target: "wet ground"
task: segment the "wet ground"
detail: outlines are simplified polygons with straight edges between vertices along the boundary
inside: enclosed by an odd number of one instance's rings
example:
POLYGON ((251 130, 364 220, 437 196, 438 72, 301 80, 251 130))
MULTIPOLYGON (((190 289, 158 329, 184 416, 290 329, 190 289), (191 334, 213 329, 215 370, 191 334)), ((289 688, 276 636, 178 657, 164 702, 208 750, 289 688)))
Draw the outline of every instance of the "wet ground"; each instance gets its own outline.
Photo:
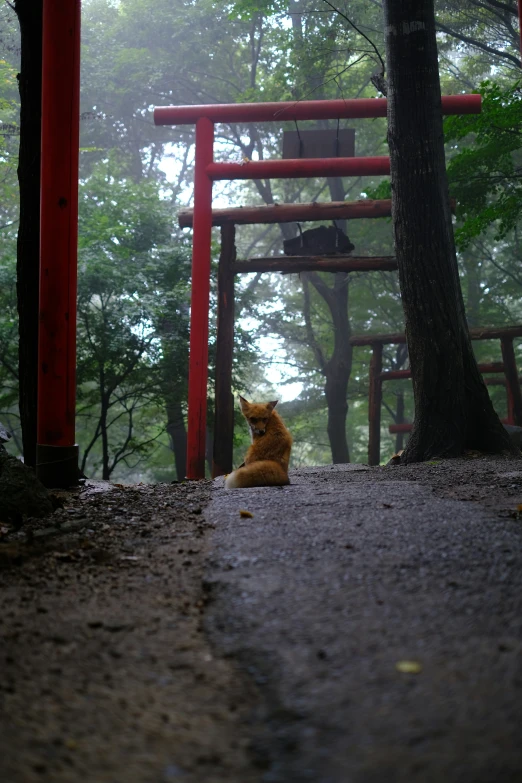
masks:
POLYGON ((32 520, 17 531, 0 523, 0 659, 3 671, 0 688, 0 780, 10 783, 162 783, 166 782, 363 783, 395 782, 506 783, 522 781, 522 571, 522 469, 520 461, 479 458, 391 468, 340 467, 309 469, 292 474, 290 487, 224 491, 218 482, 132 487, 92 485, 79 492, 63 494, 64 507, 45 520, 32 520))

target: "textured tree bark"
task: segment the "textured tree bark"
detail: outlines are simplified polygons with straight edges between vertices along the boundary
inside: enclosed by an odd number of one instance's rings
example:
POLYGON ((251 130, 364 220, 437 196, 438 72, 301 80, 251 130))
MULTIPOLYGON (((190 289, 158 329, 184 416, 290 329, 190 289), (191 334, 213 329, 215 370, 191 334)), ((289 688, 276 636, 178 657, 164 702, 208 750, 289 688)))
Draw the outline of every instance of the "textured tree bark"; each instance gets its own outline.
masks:
POLYGON ((186 474, 187 435, 181 402, 178 400, 167 404, 166 408, 168 420, 166 428, 170 438, 172 451, 173 451, 177 478, 178 481, 184 481, 186 474))
POLYGON ((440 91, 433 0, 404 0, 400 3, 384 0, 385 29, 388 77, 388 138, 390 150, 392 193, 392 219, 412 376, 416 415, 412 433, 401 461, 407 463, 442 457, 456 457, 466 449, 517 453, 493 408, 472 351, 457 267, 445 165, 440 91))
POLYGON ((20 121, 20 138, 18 176, 20 193, 20 218, 17 247, 17 291, 19 322, 19 403, 25 464, 34 467, 36 462, 37 392, 39 277, 40 183, 41 101, 42 47, 42 16, 43 0, 16 0, 15 5, 21 32, 21 68, 18 77, 21 106, 20 121))
POLYGON ((222 225, 221 232, 221 248, 218 271, 218 292, 215 380, 215 418, 212 474, 213 478, 233 471, 234 401, 232 391, 232 377, 234 338, 234 273, 232 269, 236 256, 235 239, 235 225, 222 225))
POLYGON ((348 411, 348 404, 347 393, 352 364, 352 347, 349 341, 351 333, 348 311, 349 279, 347 274, 339 273, 334 276, 334 283, 331 300, 328 302, 332 317, 334 332, 334 349, 325 369, 325 394, 328 410, 327 430, 334 464, 350 462, 350 458, 346 432, 346 422, 348 411))
MULTIPOLYGON (((396 405, 395 424, 404 424, 404 412, 405 408, 404 391, 397 392, 396 405)), ((395 446, 395 452, 396 454, 403 449, 404 437, 404 433, 399 431, 396 435, 395 446)))

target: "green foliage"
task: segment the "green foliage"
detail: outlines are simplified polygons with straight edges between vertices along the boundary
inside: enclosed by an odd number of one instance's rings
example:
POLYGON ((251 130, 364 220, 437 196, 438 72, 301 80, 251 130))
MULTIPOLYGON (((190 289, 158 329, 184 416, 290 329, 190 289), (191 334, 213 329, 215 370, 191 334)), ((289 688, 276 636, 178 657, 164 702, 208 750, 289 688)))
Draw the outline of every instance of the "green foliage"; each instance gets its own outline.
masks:
POLYGON ((237 1, 229 5, 231 9, 229 13, 231 19, 250 20, 257 14, 263 14, 269 16, 287 9, 288 4, 287 0, 235 0, 237 1))
POLYGON ((367 196, 371 199, 391 199, 391 181, 386 179, 381 182, 375 187, 366 189, 367 196))
POLYGON ((522 212, 522 98, 521 81, 506 88, 488 80, 481 85, 480 91, 483 97, 482 114, 447 117, 445 121, 446 142, 452 142, 453 155, 448 166, 448 176, 452 193, 457 199, 459 221, 464 223, 456 228, 456 240, 461 248, 467 247, 472 239, 480 235, 488 226, 495 224, 495 240, 503 239, 519 222, 522 212))
MULTIPOLYGON (((83 454, 84 470, 101 470, 107 479, 120 462, 129 467, 141 458, 150 457, 164 431, 162 405, 165 395, 173 393, 174 378, 186 376, 190 263, 184 246, 172 242, 170 209, 160 196, 157 182, 143 180, 138 184, 120 175, 116 156, 97 165, 81 188, 79 228, 78 341, 78 392, 79 414, 86 430, 83 454)), ((184 397, 184 382, 177 384, 177 394, 184 397)))
MULTIPOLYGON (((376 96, 370 78, 379 63, 368 42, 320 0, 120 0, 85 0, 82 10, 82 133, 78 324, 79 439, 88 472, 122 478, 172 478, 172 460, 165 429, 171 407, 186 415, 189 296, 190 292, 190 240, 175 227, 175 209, 189 201, 193 174, 193 127, 154 128, 151 105, 376 96)), ((494 83, 483 85, 484 107, 482 116, 447 118, 452 195, 458 198, 458 234, 463 284, 472 325, 509 323, 522 319, 522 278, 519 274, 520 91, 511 87, 497 57, 494 83)), ((298 276, 265 275, 260 279, 238 277, 233 388, 253 398, 272 397, 274 378, 280 390, 294 382, 301 393, 280 407, 295 435, 294 465, 331 461, 325 425, 324 378, 310 344, 303 315, 303 287, 298 276)), ((16 427, 16 374, 5 368, 16 362, 17 336, 15 286, 17 137, 0 131, 0 227, 0 314, 0 416, 8 409, 16 427)), ((399 331, 403 329, 399 287, 396 274, 350 274, 349 309, 352 333, 399 331)), ((234 204, 331 200, 325 180, 288 180, 217 186, 216 194, 234 204)), ((438 3, 438 21, 503 53, 517 50, 508 25, 466 1, 438 3)), ((491 55, 448 36, 439 36, 443 92, 471 91, 484 78, 491 75, 491 55)), ((216 156, 224 160, 281 156, 281 125, 218 126, 216 156)), ((352 459, 366 460, 369 349, 356 348, 353 355, 347 430, 352 459)), ((351 221, 347 231, 361 256, 393 253, 390 221, 351 221)), ((268 255, 282 250, 282 230, 274 226, 238 228, 238 256, 268 255)), ((15 126, 18 121, 17 62, 7 54, 0 64, 0 121, 15 126)), ((370 34, 375 45, 383 52, 381 4, 340 0, 333 4, 370 34)), ((407 381, 384 384, 383 457, 395 448, 395 439, 386 433, 405 391, 405 418, 413 418, 411 388, 407 381)), ((342 122, 356 129, 357 156, 386 154, 385 119, 342 122)), ((334 347, 331 314, 324 299, 310 285, 310 326, 328 360, 334 347)), ((375 178, 341 180, 341 199, 390 198, 390 182, 375 178)), ((404 358, 391 345, 385 352, 385 369, 404 367, 404 358)), ((499 360, 497 345, 483 343, 475 347, 483 360, 499 360)), ((238 462, 244 453, 246 436, 238 417, 236 440, 238 462)), ((215 321, 211 316, 209 396, 212 392, 215 321)), ((214 260, 211 296, 212 314, 216 305, 214 260)), ((501 411, 504 391, 493 387, 501 411)), ((332 275, 320 276, 331 287, 332 275)))

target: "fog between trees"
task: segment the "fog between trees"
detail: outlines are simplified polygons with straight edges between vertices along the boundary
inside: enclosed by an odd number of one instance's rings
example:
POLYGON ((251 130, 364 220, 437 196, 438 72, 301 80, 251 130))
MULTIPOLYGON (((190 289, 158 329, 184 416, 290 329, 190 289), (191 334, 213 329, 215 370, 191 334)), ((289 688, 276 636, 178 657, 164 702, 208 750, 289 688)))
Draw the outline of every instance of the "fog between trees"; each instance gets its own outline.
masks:
MULTIPOLYGON (((194 136, 192 127, 154 128, 152 120, 153 105, 380 96, 371 80, 381 67, 376 50, 384 57, 381 3, 339 2, 337 6, 365 36, 321 1, 241 3, 129 0, 88 0, 83 4, 82 119, 80 181, 77 438, 86 475, 122 480, 169 480, 183 474, 190 281, 190 232, 177 229, 176 211, 192 202, 194 136)), ((293 465, 318 464, 344 459, 366 461, 369 350, 347 346, 348 334, 404 330, 397 273, 339 273, 238 277, 234 390, 251 399, 283 399, 280 409, 294 436, 293 465), (337 394, 337 406, 348 408, 344 431, 337 423, 334 443, 328 439, 325 381, 337 394)), ((436 4, 442 89, 445 94, 481 89, 485 97, 482 117, 448 118, 445 123, 451 192, 458 200, 456 224, 460 271, 469 325, 474 327, 521 323, 520 223, 521 105, 515 12, 470 1, 436 4)), ((16 78, 19 65, 18 21, 6 4, 1 9, 0 108, 0 418, 14 433, 11 451, 19 453, 16 286, 17 184, 19 101, 16 78)), ((214 204, 231 205, 280 202, 350 200, 387 194, 388 183, 367 177, 218 184, 214 204)), ((282 126, 218 126, 216 150, 220 160, 281 157, 282 126)), ((358 255, 392 255, 394 246, 388 219, 350 221, 346 229, 358 255)), ((281 253, 283 239, 296 234, 296 225, 237 228, 239 258, 281 253)), ((382 455, 390 454, 397 444, 386 432, 393 420, 413 418, 411 390, 408 380, 385 385, 382 455)), ((339 123, 356 129, 356 155, 387 155, 386 120, 359 120, 339 123)), ((385 370, 407 367, 405 347, 391 346, 385 356, 385 370)), ((473 344, 480 361, 501 360, 497 341, 473 344)), ((490 387, 496 410, 505 416, 504 388, 490 387)), ((237 461, 241 461, 247 434, 236 426, 237 461)), ((211 443, 213 370, 211 365, 209 436, 211 443)), ((300 129, 315 127, 313 123, 299 123, 300 129)), ((215 334, 211 328, 211 364, 215 334)))

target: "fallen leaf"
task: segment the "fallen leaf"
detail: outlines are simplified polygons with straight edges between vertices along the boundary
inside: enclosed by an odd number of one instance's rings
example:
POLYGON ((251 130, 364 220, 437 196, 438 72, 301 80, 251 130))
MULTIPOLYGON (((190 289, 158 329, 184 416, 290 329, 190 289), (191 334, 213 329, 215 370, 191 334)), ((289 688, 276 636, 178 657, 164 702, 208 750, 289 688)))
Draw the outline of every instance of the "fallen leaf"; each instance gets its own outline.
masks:
POLYGON ((254 514, 247 510, 240 510, 239 513, 240 513, 240 517, 245 518, 253 518, 254 514))
POLYGON ((411 660, 403 660, 396 663, 396 670, 401 673, 414 674, 419 674, 422 670, 422 665, 420 662, 411 660))

